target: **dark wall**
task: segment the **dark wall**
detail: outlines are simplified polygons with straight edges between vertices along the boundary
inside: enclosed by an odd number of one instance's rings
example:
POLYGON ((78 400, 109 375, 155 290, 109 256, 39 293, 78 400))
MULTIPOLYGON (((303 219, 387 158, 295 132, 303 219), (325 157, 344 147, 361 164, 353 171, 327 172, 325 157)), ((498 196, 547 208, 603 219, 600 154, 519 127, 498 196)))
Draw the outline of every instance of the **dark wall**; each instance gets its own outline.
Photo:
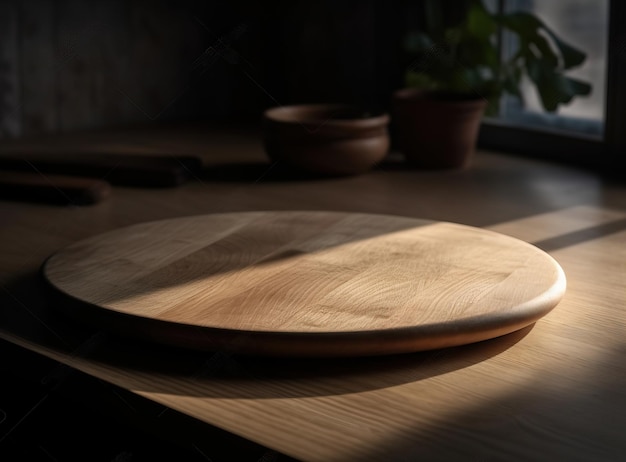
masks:
POLYGON ((282 61, 279 65, 277 75, 273 76, 273 81, 281 83, 276 92, 282 91, 287 102, 312 102, 329 101, 359 103, 373 105, 385 104, 391 89, 401 83, 398 79, 401 75, 398 58, 404 22, 403 16, 404 10, 402 1, 390 6, 388 2, 376 1, 347 1, 339 2, 328 0, 315 2, 304 1, 287 3, 280 16, 276 41, 282 44, 282 61))
POLYGON ((403 2, 393 3, 373 0, 355 1, 255 1, 75 0, 0 0, 0 136, 15 136, 177 120, 258 120, 263 109, 275 105, 302 102, 350 102, 385 108, 392 90, 401 86, 403 69, 400 44, 407 19, 407 7, 403 2))

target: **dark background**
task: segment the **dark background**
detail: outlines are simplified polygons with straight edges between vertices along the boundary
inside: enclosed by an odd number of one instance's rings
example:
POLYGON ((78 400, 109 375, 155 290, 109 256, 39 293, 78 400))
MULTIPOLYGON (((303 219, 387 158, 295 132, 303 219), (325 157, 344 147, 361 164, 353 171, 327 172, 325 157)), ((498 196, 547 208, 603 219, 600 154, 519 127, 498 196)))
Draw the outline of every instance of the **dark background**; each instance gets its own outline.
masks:
POLYGON ((410 64, 402 49, 403 33, 418 22, 418 7, 414 1, 279 1, 101 0, 0 0, 0 127, 2 136, 8 137, 160 122, 193 120, 258 121, 263 110, 270 106, 308 102, 337 102, 356 103, 379 109, 387 109, 392 91, 402 87, 404 70, 410 64))

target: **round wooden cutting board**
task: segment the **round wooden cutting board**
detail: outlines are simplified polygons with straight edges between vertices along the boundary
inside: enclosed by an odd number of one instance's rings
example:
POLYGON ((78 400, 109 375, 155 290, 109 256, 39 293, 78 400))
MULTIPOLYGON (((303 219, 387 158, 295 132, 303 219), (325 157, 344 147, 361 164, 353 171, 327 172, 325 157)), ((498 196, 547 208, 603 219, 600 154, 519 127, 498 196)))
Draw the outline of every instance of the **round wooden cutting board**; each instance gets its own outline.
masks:
POLYGON ((112 231, 74 244, 49 257, 42 270, 52 287, 61 292, 64 302, 59 304, 73 315, 128 335, 186 347, 267 355, 336 356, 389 354, 454 346, 499 336, 526 327, 550 311, 560 300, 565 290, 565 275, 555 260, 539 249, 520 240, 478 228, 456 224, 382 215, 303 211, 299 212, 252 212, 196 216, 146 223, 112 231))

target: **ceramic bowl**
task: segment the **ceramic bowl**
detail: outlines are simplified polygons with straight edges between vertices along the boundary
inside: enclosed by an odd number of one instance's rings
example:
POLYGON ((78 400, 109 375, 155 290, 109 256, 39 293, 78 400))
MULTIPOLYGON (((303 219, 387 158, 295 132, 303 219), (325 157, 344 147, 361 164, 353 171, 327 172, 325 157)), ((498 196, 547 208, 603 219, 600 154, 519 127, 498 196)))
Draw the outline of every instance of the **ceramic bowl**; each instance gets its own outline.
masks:
POLYGON ((386 114, 371 115, 355 107, 344 105, 298 105, 277 107, 269 109, 263 114, 264 143, 266 152, 272 161, 277 161, 300 170, 322 175, 352 175, 362 173, 370 169, 384 158, 389 148, 389 137, 387 128, 390 117, 386 114))

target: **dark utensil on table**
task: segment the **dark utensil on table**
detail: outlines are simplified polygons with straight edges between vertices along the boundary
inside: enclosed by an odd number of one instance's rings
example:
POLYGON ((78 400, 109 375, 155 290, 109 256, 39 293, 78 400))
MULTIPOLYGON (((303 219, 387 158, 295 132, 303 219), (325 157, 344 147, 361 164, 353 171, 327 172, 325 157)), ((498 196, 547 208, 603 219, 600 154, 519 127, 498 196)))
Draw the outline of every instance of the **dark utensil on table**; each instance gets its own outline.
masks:
POLYGON ((109 183, 99 179, 72 177, 68 176, 30 172, 0 171, 0 199, 4 199, 31 202, 36 202, 59 205, 87 205, 99 202, 110 194, 111 188, 109 183))
POLYGON ((171 187, 180 185, 200 171, 202 163, 199 158, 191 156, 177 156, 169 157, 149 155, 115 154, 61 154, 21 154, 9 156, 5 155, 0 156, 0 170, 5 170, 85 177, 100 179, 116 185, 144 187, 171 187))

